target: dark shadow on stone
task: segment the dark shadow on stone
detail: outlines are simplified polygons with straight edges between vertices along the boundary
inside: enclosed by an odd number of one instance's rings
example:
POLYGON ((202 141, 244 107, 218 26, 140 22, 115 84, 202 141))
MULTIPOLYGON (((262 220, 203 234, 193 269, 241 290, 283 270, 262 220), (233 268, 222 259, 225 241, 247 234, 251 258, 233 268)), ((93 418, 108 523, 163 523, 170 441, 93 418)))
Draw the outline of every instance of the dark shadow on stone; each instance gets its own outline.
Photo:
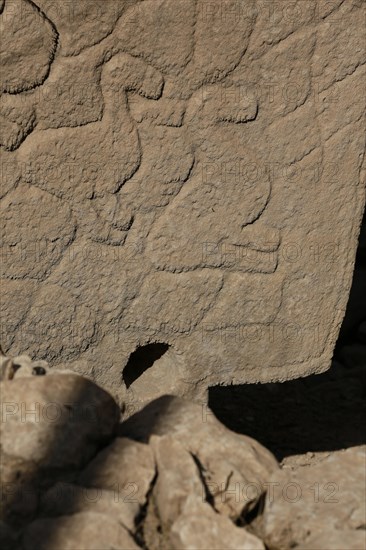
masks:
POLYGON ((164 355, 169 349, 169 344, 163 343, 152 343, 138 347, 130 356, 128 362, 123 371, 122 378, 128 389, 133 382, 137 380, 146 370, 152 367, 154 363, 164 355))
POLYGON ((366 320, 366 213, 365 213, 360 232, 358 249, 356 257, 354 274, 345 316, 341 328, 335 351, 336 358, 339 351, 342 346, 352 344, 355 339, 358 328, 361 323, 366 320))
MULTIPOLYGON (((102 418, 98 394, 109 395, 101 388, 96 387, 93 395, 90 388, 95 384, 85 379, 85 384, 76 389, 71 387, 69 401, 58 401, 57 395, 48 403, 53 407, 52 413, 48 406, 32 407, 28 404, 28 417, 39 414, 40 419, 49 423, 49 434, 43 457, 39 462, 24 461, 15 457, 8 457, 1 453, 1 474, 9 476, 8 471, 15 471, 11 479, 3 484, 1 507, 0 536, 0 547, 8 550, 20 550, 24 544, 24 531, 31 522, 43 516, 39 506, 48 489, 58 482, 74 483, 81 469, 93 459, 95 455, 113 440, 120 417, 118 407, 110 396, 105 400, 103 414, 109 414, 110 422, 115 427, 109 431, 102 418), (85 447, 75 460, 71 460, 64 466, 52 466, 55 457, 72 455, 74 448, 70 447, 71 433, 80 430, 80 421, 90 426, 90 434, 88 438, 84 432, 85 447), (95 426, 95 434, 92 433, 95 426)), ((43 530, 42 550, 52 546, 55 532, 43 530)), ((47 375, 49 382, 55 382, 57 378, 70 377, 70 374, 47 375)), ((11 386, 20 380, 5 382, 11 386)), ((33 372, 37 377, 44 373, 37 371, 33 372)), ((26 403, 13 403, 19 408, 26 403)), ((35 548, 30 541, 26 548, 35 548)), ((27 417, 24 412, 25 419, 21 418, 20 422, 25 422, 27 417)), ((33 430, 37 438, 37 429, 33 430)))
POLYGON ((225 387, 216 386, 209 389, 209 405, 217 417, 229 428, 237 432, 253 437, 274 453, 278 460, 290 455, 319 451, 329 451, 362 444, 366 442, 364 426, 366 414, 366 369, 352 369, 353 373, 342 366, 334 365, 328 372, 282 383, 237 385, 225 387))
POLYGON ((170 412, 171 410, 175 411, 177 406, 176 403, 176 396, 166 394, 152 401, 146 405, 139 411, 128 418, 119 425, 117 433, 118 437, 126 437, 144 443, 148 443, 151 435, 164 435, 171 425, 170 412))

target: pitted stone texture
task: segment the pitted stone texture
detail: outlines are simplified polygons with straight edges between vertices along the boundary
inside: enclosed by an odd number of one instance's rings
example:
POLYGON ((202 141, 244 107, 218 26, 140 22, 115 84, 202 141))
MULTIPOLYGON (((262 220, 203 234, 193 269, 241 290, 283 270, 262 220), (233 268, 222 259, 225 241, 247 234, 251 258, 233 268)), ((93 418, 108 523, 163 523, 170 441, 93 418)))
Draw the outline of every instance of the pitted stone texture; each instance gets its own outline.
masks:
POLYGON ((100 42, 113 31, 116 23, 121 14, 129 7, 133 13, 133 8, 138 5, 139 0, 80 0, 76 3, 54 2, 50 6, 48 0, 38 0, 37 5, 49 15, 60 33, 60 44, 62 56, 76 56, 84 50, 89 48, 100 42))
POLYGON ((0 12, 0 19, 1 45, 0 49, 1 69, 1 92, 18 93, 30 90, 42 84, 47 77, 55 54, 58 38, 58 34, 54 26, 32 1, 24 0, 7 0, 0 12))
POLYGON ((0 101, 2 160, 2 241, 3 251, 1 322, 17 326, 4 335, 5 346, 15 355, 22 349, 57 366, 72 358, 72 369, 87 372, 122 400, 136 404, 168 392, 201 399, 210 385, 283 380, 328 370, 348 298, 360 221, 365 202, 364 163, 365 77, 364 2, 356 0, 278 2, 181 0, 94 0, 69 3, 62 0, 4 0, 0 17, 5 35, 5 89, 0 101), (123 373, 132 353, 148 344, 168 344, 170 356, 151 365, 127 387, 123 373), (19 287, 17 312, 13 314, 15 285, 19 287))
POLYGON ((37 187, 19 187, 5 197, 1 205, 1 230, 3 253, 1 264, 1 276, 12 279, 44 279, 63 256, 74 237, 76 226, 70 207, 55 197, 36 188, 37 187), (25 226, 19 221, 23 219, 27 220, 25 226))

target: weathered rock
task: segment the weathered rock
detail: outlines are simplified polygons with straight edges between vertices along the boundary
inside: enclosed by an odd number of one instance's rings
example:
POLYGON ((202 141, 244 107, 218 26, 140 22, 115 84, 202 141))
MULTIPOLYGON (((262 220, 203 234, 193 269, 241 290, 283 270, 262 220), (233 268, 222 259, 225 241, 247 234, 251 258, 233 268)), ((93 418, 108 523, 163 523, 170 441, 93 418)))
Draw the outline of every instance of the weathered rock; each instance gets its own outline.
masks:
POLYGON ((155 467, 153 453, 149 446, 126 438, 116 438, 111 444, 100 452, 88 465, 78 478, 78 482, 86 487, 94 487, 104 489, 115 492, 118 497, 126 503, 135 503, 144 504, 152 481, 155 475, 155 467))
POLYGON ((119 419, 119 409, 110 395, 90 381, 79 376, 71 374, 61 374, 52 376, 33 376, 1 382, 2 411, 1 434, 1 447, 6 466, 6 482, 15 483, 43 479, 46 474, 53 475, 59 472, 80 468, 94 455, 96 451, 112 437, 119 419))
POLYGON ((28 356, 20 356, 12 359, 1 356, 0 365, 5 381, 1 381, 1 422, 0 427, 2 496, 0 510, 0 518, 16 525, 30 520, 36 513, 40 497, 46 488, 60 477, 72 475, 89 460, 102 445, 107 443, 113 435, 121 412, 112 397, 92 382, 77 375, 67 373, 45 376, 49 371, 43 362, 32 361, 28 356))
MULTIPOLYGON (((220 423, 206 406, 200 406, 182 399, 169 396, 165 396, 147 405, 141 412, 137 413, 120 426, 120 435, 148 442, 152 435, 161 436, 170 436, 178 442, 181 447, 193 455, 205 485, 207 493, 217 511, 228 516, 234 520, 243 516, 256 505, 265 491, 265 484, 272 473, 278 470, 277 462, 271 453, 251 438, 231 432, 220 423)), ((159 452, 158 466, 160 460, 163 464, 174 461, 167 458, 163 459, 159 452)), ((175 444, 171 444, 173 453, 175 444)), ((170 445, 167 441, 164 445, 170 445)), ((194 490, 195 485, 192 480, 194 490)))
POLYGON ((70 3, 63 0, 6 0, 0 16, 5 38, 2 47, 5 81, 1 107, 4 180, 1 189, 3 230, 2 306, 6 323, 16 287, 27 298, 19 300, 17 331, 7 330, 6 347, 14 355, 24 348, 33 356, 60 364, 69 359, 80 373, 89 362, 94 379, 118 394, 120 399, 138 403, 169 392, 200 399, 210 385, 283 380, 327 370, 347 303, 364 200, 364 82, 365 46, 363 32, 365 2, 315 2, 267 2, 206 0, 101 0, 70 3), (132 354, 146 345, 169 345, 169 360, 144 360, 141 373, 128 384, 123 376, 132 354), (24 291, 31 281, 35 285, 29 295, 24 291))
POLYGON ((159 517, 161 521, 163 530, 169 530, 174 522, 180 515, 188 497, 192 496, 199 500, 204 501, 206 496, 205 486, 201 483, 198 465, 195 464, 194 459, 178 440, 171 436, 152 436, 150 443, 155 452, 157 468, 157 478, 152 494, 159 517))
MULTIPOLYGON (((55 197, 45 193, 34 187, 32 188, 19 188, 4 198, 1 204, 1 230, 3 251, 4 255, 1 264, 1 277, 34 279, 43 280, 55 263, 59 261, 73 240, 75 231, 75 220, 69 207, 61 202, 55 197), (19 227, 19 218, 24 217, 28 219, 28 225, 19 227), (53 216, 55 207, 57 207, 57 216, 53 216), (43 212, 42 217, 38 215, 43 212)), ((41 333, 37 332, 38 339, 41 333)))
POLYGON ((358 531, 354 530, 346 530, 334 529, 336 530, 319 533, 315 537, 310 537, 307 542, 296 547, 299 550, 329 550, 330 548, 333 550, 343 550, 347 547, 347 550, 365 550, 366 546, 366 533, 364 529, 358 531))
POLYGON ((171 529, 174 522, 179 518, 187 499, 192 496, 201 501, 205 500, 206 491, 201 481, 198 468, 193 458, 173 436, 151 436, 150 445, 154 452, 156 467, 156 477, 152 484, 147 504, 145 516, 140 529, 143 541, 148 548, 166 550, 172 548, 171 529))
POLYGON ((60 44, 62 54, 68 56, 76 56, 85 49, 89 48, 101 41, 112 32, 115 25, 121 14, 128 8, 132 8, 139 0, 120 0, 117 2, 114 0, 80 0, 75 4, 67 4, 60 2, 56 2, 50 6, 47 0, 38 0, 37 3, 50 17, 60 33, 60 44))
POLYGON ((25 355, 18 356, 14 358, 7 357, 3 352, 0 345, 0 380, 11 380, 15 378, 44 375, 50 371, 46 361, 33 361, 29 356, 25 355))
POLYGON ((267 494, 266 501, 262 517, 258 519, 257 531, 269 548, 290 548, 294 547, 305 548, 340 548, 350 533, 350 543, 344 547, 357 548, 365 533, 366 505, 364 495, 366 480, 366 447, 358 447, 334 453, 316 465, 302 468, 293 471, 285 470, 276 473, 269 479, 270 489, 267 494), (339 542, 332 545, 333 540, 339 542))
POLYGON ((222 549, 262 550, 266 548, 333 549, 364 550, 366 509, 364 499, 366 446, 320 455, 316 465, 301 460, 288 460, 281 471, 273 456, 256 441, 228 430, 213 415, 209 409, 173 396, 161 397, 120 425, 118 436, 98 453, 98 447, 114 434, 118 409, 111 397, 88 380, 72 374, 48 374, 40 377, 29 375, 33 363, 27 355, 14 358, 29 374, 0 383, 4 389, 2 437, 2 504, 5 508, 0 521, 0 540, 8 550, 62 550, 111 548, 163 550, 222 549), (53 418, 54 430, 47 432, 46 419, 50 421, 49 414, 43 416, 37 406, 49 409, 50 404, 74 411, 71 418, 53 418), (87 405, 95 407, 94 416, 76 415, 76 406, 83 394, 87 405), (17 400, 11 403, 8 398, 12 391, 17 400), (61 473, 63 481, 54 483, 61 473), (90 427, 91 418, 94 422, 94 431, 90 427), (27 426, 22 430, 22 419, 27 426))
POLYGON ((15 372, 15 370, 13 362, 11 358, 5 355, 0 346, 0 380, 9 380, 13 379, 15 372))
POLYGON ((34 3, 27 0, 12 0, 6 2, 0 16, 1 47, 0 52, 2 81, 1 92, 18 93, 33 89, 43 83, 47 77, 56 51, 58 36, 56 29, 34 3))
MULTIPOLYGON (((153 507, 161 539, 155 545, 148 527, 151 522, 151 514, 147 514, 143 528, 144 532, 144 539, 149 547, 185 549, 192 548, 223 548, 264 549, 263 545, 259 539, 249 533, 243 528, 239 528, 228 518, 219 514, 214 507, 216 503, 211 494, 196 458, 180 442, 179 437, 169 435, 165 436, 151 436, 150 444, 154 450, 157 467, 157 477, 148 503, 153 507)), ((203 439, 202 446, 206 445, 203 439)))
POLYGON ((196 550, 205 550, 208 548, 215 550, 229 549, 234 550, 264 550, 264 545, 257 537, 247 532, 244 528, 240 528, 236 526, 227 518, 216 513, 208 504, 201 501, 193 496, 189 496, 184 505, 182 513, 173 525, 171 529, 171 539, 174 549, 185 550, 195 549, 196 550))
POLYGON ((23 536, 23 550, 99 550, 109 548, 132 550, 136 550, 139 548, 131 537, 126 529, 122 527, 116 519, 107 515, 90 512, 85 512, 68 516, 64 516, 54 519, 39 519, 29 525, 23 536))
POLYGON ((91 512, 105 515, 114 518, 130 532, 135 531, 135 521, 140 510, 138 502, 130 499, 115 487, 114 490, 105 491, 107 490, 84 487, 68 483, 59 482, 52 487, 41 497, 40 516, 55 517, 65 515, 71 515, 84 512, 91 512))

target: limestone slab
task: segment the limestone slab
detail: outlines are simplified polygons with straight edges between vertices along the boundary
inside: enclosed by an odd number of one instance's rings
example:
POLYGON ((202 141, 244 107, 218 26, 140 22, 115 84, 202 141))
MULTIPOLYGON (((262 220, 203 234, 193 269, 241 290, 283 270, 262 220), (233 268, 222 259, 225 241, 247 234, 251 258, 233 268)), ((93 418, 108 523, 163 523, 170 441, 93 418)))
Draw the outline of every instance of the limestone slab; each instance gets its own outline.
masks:
POLYGON ((1 207, 2 220, 1 321, 7 328, 1 336, 5 350, 15 356, 24 351, 57 367, 67 360, 76 371, 90 375, 124 401, 136 404, 168 392, 199 398, 210 385, 284 380, 327 371, 347 302, 365 196, 364 169, 365 76, 364 1, 325 1, 271 2, 204 0, 83 0, 75 4, 57 0, 6 0, 1 3, 0 26, 5 38, 1 47, 1 71, 5 76, 0 101, 2 158, 1 207), (143 378, 126 383, 123 373, 134 351, 150 344, 170 346, 166 359, 143 363, 143 378), (14 314, 14 293, 19 296, 14 314))

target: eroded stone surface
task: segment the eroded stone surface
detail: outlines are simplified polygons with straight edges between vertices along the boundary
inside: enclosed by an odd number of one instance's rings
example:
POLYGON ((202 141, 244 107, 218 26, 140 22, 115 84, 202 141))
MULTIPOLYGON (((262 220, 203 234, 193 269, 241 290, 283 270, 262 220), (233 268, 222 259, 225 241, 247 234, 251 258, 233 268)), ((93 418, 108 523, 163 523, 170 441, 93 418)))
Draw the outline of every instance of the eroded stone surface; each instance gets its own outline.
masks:
MULTIPOLYGON (((178 454, 177 445, 195 457, 196 465, 207 491, 216 510, 234 520, 238 519, 254 508, 265 491, 265 484, 272 472, 278 471, 278 464, 272 454, 254 440, 227 430, 213 415, 209 409, 179 398, 164 396, 145 407, 141 412, 137 413, 121 425, 120 434, 136 440, 147 441, 154 435, 164 438, 161 442, 157 440, 154 444, 158 467, 174 460, 170 455, 178 454), (177 441, 173 443, 165 459, 162 454, 162 449, 169 446, 169 438, 165 440, 168 435, 177 441)), ((193 468, 193 463, 182 458, 183 468, 193 468)), ((195 492, 194 485, 190 491, 195 492)))
POLYGON ((196 499, 203 501, 205 497, 204 487, 201 483, 198 466, 195 464, 194 459, 181 444, 178 440, 171 436, 164 436, 162 437, 152 436, 151 440, 151 444, 154 451, 157 468, 157 479, 154 486, 152 497, 155 503, 163 529, 169 531, 172 525, 182 512, 185 502, 190 495, 196 499))
MULTIPOLYGON (((163 537, 170 542, 173 548, 185 549, 194 548, 235 548, 259 550, 265 549, 262 542, 256 537, 248 533, 245 529, 236 527, 225 515, 220 515, 210 500, 210 492, 201 480, 200 469, 193 456, 188 452, 174 436, 153 436, 150 441, 155 453, 157 464, 157 478, 151 497, 155 505, 160 522, 163 537)), ((202 441, 203 447, 208 442, 202 441)))
POLYGON ((0 17, 1 47, 0 51, 1 65, 1 92, 18 93, 30 90, 42 84, 47 77, 54 58, 58 40, 58 34, 56 28, 34 2, 26 0, 8 0, 1 8, 0 17))
POLYGON ((122 400, 136 404, 167 392, 199 398, 212 385, 289 379, 328 369, 347 300, 364 197, 364 79, 365 47, 363 35, 364 5, 363 1, 279 2, 180 0, 104 0, 69 3, 59 0, 6 0, 1 4, 2 58, 6 78, 0 102, 2 158, 2 292, 1 315, 7 327, 2 342, 14 356, 24 350, 55 365, 73 359, 72 369, 90 374, 122 400), (169 345, 168 356, 146 366, 142 376, 127 384, 123 373, 133 351, 150 343, 169 345), (14 293, 19 289, 15 314, 14 293))
POLYGON ((263 515, 258 521, 258 531, 268 547, 293 548, 340 548, 349 535, 349 548, 364 548, 365 540, 365 520, 366 514, 364 494, 365 493, 366 451, 365 447, 358 447, 334 453, 314 466, 303 467, 294 471, 285 470, 276 473, 268 480, 272 488, 267 494, 263 515))

